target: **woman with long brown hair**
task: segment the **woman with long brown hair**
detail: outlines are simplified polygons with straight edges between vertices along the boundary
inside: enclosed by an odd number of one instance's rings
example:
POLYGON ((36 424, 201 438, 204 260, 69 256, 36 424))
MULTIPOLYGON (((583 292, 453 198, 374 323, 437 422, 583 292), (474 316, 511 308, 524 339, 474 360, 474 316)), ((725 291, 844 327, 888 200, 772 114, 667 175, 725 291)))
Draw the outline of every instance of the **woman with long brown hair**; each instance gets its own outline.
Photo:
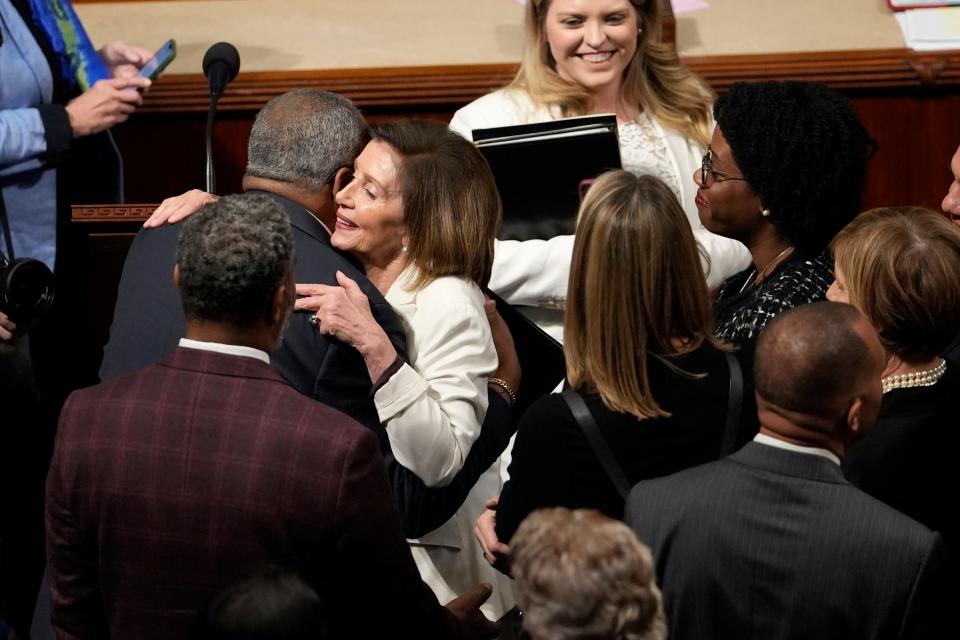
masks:
MULTIPOLYGON (((595 423, 627 485, 713 460, 720 454, 728 413, 730 371, 726 353, 713 336, 711 305, 692 232, 672 190, 656 178, 617 171, 602 175, 586 194, 578 222, 569 284, 564 347, 569 385, 595 423)), ((623 517, 624 497, 577 415, 578 410, 568 392, 543 397, 528 410, 519 427, 509 469, 510 479, 503 488, 495 515, 498 538, 506 543, 529 512, 542 507, 595 508, 613 518, 623 517)))

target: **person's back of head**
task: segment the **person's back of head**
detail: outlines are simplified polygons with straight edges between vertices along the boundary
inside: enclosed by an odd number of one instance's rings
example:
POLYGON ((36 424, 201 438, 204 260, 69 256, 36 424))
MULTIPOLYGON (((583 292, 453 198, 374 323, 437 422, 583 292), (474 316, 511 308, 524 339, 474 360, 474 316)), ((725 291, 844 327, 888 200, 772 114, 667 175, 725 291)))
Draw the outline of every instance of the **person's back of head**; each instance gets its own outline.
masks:
POLYGON ((292 232, 288 218, 281 207, 266 196, 255 194, 228 195, 208 205, 184 222, 179 236, 176 254, 177 282, 185 315, 188 321, 214 323, 239 328, 263 326, 276 328, 283 325, 293 300, 292 268, 294 256, 292 232))
POLYGON ((758 342, 754 370, 757 400, 762 431, 801 444, 831 448, 839 453, 855 432, 865 431, 873 425, 882 394, 881 375, 884 364, 883 352, 875 332, 860 313, 850 305, 830 302, 818 302, 795 308, 779 316, 768 325, 758 342))
POLYGON ((699 347, 705 340, 712 342, 712 311, 696 242, 680 204, 670 188, 653 176, 636 176, 624 170, 605 173, 589 189, 580 210, 572 260, 565 317, 565 349, 568 379, 575 390, 596 391, 609 408, 642 418, 668 415, 659 408, 649 389, 646 364, 648 354, 664 357, 699 347), (683 349, 676 348, 676 340, 685 341, 683 349))
POLYGON ((279 567, 269 567, 227 588, 213 599, 201 617, 193 633, 194 640, 323 640, 328 637, 326 619, 323 604, 316 592, 295 572, 279 567))
POLYGON ((960 230, 938 213, 918 207, 877 208, 863 213, 841 231, 831 244, 848 301, 864 314, 878 332, 884 348, 905 362, 921 362, 937 356, 955 339, 960 328, 960 230))
POLYGON ((246 175, 290 184, 306 191, 317 192, 330 183, 340 168, 350 167, 368 140, 367 126, 362 116, 350 100, 338 94, 314 89, 298 89, 273 98, 260 110, 255 119, 248 142, 248 160, 246 175))
POLYGON ((666 636, 666 623, 649 550, 624 523, 609 518, 593 510, 553 508, 535 511, 525 519, 511 540, 511 569, 515 578, 518 602, 523 614, 524 627, 537 640, 609 639, 614 640, 663 640, 666 636))

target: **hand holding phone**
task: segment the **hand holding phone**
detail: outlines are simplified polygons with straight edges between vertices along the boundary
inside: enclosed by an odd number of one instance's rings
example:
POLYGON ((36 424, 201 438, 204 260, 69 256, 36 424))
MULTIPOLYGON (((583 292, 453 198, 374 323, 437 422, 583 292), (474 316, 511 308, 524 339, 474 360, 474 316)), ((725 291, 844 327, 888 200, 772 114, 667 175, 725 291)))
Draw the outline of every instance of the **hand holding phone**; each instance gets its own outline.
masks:
POLYGON ((174 39, 169 39, 160 48, 151 60, 141 68, 138 75, 142 77, 149 78, 151 81, 156 79, 160 74, 176 57, 176 43, 174 39))

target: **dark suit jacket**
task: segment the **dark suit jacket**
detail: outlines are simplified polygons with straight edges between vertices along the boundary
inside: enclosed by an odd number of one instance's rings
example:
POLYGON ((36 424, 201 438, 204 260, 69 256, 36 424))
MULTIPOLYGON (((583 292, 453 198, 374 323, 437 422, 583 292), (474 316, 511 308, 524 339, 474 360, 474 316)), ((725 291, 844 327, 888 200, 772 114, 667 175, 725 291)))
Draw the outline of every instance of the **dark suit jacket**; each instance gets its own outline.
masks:
MULTIPOLYGON (((407 537, 416 538, 440 526, 456 513, 478 478, 502 452, 516 427, 509 408, 496 391, 489 394, 489 409, 479 438, 473 445, 462 470, 450 485, 436 489, 426 488, 417 476, 393 460, 385 430, 380 423, 373 403, 367 370, 357 350, 320 334, 307 322, 308 314, 294 313, 277 349, 271 354, 273 366, 295 389, 353 417, 375 433, 388 464, 388 473, 407 537)), ((180 299, 172 279, 179 225, 166 225, 156 229, 143 229, 138 233, 130 249, 123 268, 113 320, 100 371, 102 381, 160 361, 184 334, 185 323, 180 299)), ((374 317, 384 329, 402 358, 406 356, 405 333, 399 318, 381 294, 355 265, 331 246, 328 233, 318 221, 301 206, 281 196, 265 193, 283 207, 292 223, 295 246, 297 281, 335 285, 337 269, 356 280, 370 301, 374 317)))
POLYGON ((845 482, 839 466, 823 458, 751 442, 731 457, 670 476, 637 484, 629 496, 625 519, 653 552, 672 639, 751 638, 776 639, 830 639, 932 638, 943 563, 943 546, 940 536, 845 482))
MULTIPOLYGON (((960 568, 960 529, 954 519, 959 496, 956 469, 956 454, 960 446, 960 434, 957 429, 960 419, 960 367, 949 363, 941 379, 933 386, 897 389, 884 394, 874 427, 847 448, 843 462, 844 474, 853 485, 942 535, 947 549, 949 575, 956 575, 960 568)), ((953 598, 960 597, 960 585, 951 580, 953 598)))
POLYGON ((184 638, 199 611, 216 592, 262 563, 281 563, 299 570, 323 597, 336 637, 452 637, 459 623, 439 605, 419 576, 401 531, 375 438, 354 421, 297 393, 269 366, 252 358, 179 348, 161 363, 72 394, 62 413, 55 452, 47 484, 47 523, 49 574, 54 623, 60 638, 184 638))

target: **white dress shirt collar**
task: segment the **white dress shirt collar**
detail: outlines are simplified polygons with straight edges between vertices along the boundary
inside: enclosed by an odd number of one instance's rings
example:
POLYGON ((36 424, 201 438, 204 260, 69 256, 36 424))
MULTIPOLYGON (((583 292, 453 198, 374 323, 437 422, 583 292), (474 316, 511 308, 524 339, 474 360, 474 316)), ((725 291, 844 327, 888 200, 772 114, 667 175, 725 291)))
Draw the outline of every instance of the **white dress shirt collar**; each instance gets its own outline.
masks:
POLYGON ((230 355, 249 357, 257 359, 269 365, 270 363, 269 355, 265 352, 259 349, 245 346, 203 341, 199 341, 185 338, 181 338, 178 345, 185 348, 210 351, 230 355))
POLYGON ((828 459, 838 465, 842 464, 839 458, 832 452, 824 448, 804 446, 794 444, 760 433, 758 433, 753 440, 758 443, 782 449, 805 454, 819 456, 828 459))

